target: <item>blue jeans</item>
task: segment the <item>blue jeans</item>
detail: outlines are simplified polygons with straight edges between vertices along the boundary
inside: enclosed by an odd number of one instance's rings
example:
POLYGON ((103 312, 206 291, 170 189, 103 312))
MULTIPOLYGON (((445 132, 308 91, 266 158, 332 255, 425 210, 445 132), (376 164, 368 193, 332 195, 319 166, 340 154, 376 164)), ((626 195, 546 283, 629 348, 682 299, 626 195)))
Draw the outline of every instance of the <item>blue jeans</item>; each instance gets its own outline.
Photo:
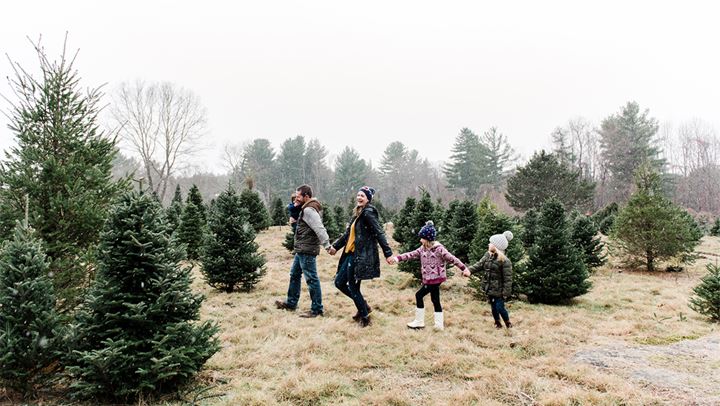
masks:
POLYGON ((287 305, 296 309, 300 296, 302 275, 304 275, 309 291, 310 297, 312 302, 311 309, 312 313, 323 313, 322 296, 320 281, 317 273, 316 256, 307 254, 296 253, 294 259, 290 273, 290 281, 287 296, 287 305))
POLYGON ((496 322, 499 322, 501 316, 504 322, 509 322, 509 315, 506 309, 505 310, 504 302, 503 298, 499 297, 490 297, 489 300, 491 307, 493 317, 496 322))
POLYGON ((368 317, 368 310, 363 296, 360 290, 361 284, 361 280, 355 280, 353 262, 354 258, 354 254, 348 254, 342 262, 336 275, 334 283, 337 289, 353 300, 360 317, 368 317))

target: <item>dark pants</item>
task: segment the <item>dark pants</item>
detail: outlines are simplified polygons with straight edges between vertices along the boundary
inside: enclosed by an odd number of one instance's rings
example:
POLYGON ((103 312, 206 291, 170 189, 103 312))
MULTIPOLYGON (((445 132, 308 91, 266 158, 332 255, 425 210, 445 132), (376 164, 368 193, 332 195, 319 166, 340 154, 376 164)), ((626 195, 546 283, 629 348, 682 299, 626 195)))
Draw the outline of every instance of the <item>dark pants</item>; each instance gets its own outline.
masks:
POLYGON ((491 307, 493 317, 496 322, 499 322, 501 316, 506 323, 509 321, 509 315, 506 309, 505 310, 504 302, 503 298, 499 297, 490 297, 489 300, 491 307))
POLYGON ((416 299, 416 304, 417 308, 424 308, 424 297, 429 293, 430 293, 435 312, 442 312, 442 307, 440 301, 440 292, 439 290, 440 284, 434 284, 430 285, 424 285, 417 291, 415 295, 416 299))
POLYGON ((296 308, 300 297, 302 275, 304 275, 308 287, 311 300, 311 312, 319 314, 323 313, 322 296, 321 287, 316 266, 316 256, 307 254, 301 254, 299 253, 294 255, 294 259, 290 273, 290 280, 286 302, 289 307, 296 308))
POLYGON ((364 297, 361 292, 361 280, 355 280, 353 262, 354 258, 354 254, 347 254, 343 260, 335 277, 335 281, 334 282, 337 289, 353 300, 360 317, 368 317, 368 312, 364 297))

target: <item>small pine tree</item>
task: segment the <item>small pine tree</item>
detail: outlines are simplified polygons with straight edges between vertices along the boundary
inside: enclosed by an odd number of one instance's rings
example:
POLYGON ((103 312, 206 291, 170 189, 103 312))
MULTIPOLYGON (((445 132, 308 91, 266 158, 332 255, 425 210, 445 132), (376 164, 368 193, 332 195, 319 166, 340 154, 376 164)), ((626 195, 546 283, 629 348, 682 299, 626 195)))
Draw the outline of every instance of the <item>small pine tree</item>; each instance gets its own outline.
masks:
POLYGON ((720 236, 720 217, 716 219, 714 224, 710 230, 710 235, 713 236, 720 236))
POLYGON ((409 240, 414 238, 411 232, 413 215, 413 213, 417 204, 416 199, 408 196, 403 207, 396 216, 394 223, 394 231, 392 236, 394 240, 400 244, 404 244, 409 240))
POLYGON ((446 216, 446 210, 442 203, 442 200, 438 198, 435 203, 435 210, 432 217, 434 219, 436 219, 437 223, 436 227, 438 233, 445 233, 446 228, 445 227, 444 220, 446 216))
POLYGON ((282 244, 286 249, 292 253, 294 250, 294 239, 295 235, 294 232, 290 232, 285 235, 285 239, 282 244))
POLYGON ((204 225, 207 221, 207 209, 205 205, 201 194, 198 187, 194 183, 190 189, 186 200, 186 204, 192 202, 196 207, 200 216, 202 222, 204 225))
MULTIPOLYGON (((404 237, 405 241, 401 244, 401 251, 406 252, 414 250, 420 245, 419 238, 417 235, 421 228, 425 225, 428 220, 432 220, 435 213, 435 207, 428 192, 422 190, 421 198, 417 203, 411 217, 411 222, 406 230, 407 234, 404 237)), ((421 281, 422 277, 420 263, 419 261, 406 261, 398 264, 398 269, 403 272, 411 273, 416 281, 421 281)))
POLYGON ((693 289, 695 294, 690 300, 689 307, 699 313, 709 317, 712 321, 720 322, 720 267, 716 264, 707 264, 708 275, 702 278, 701 283, 693 289))
POLYGON ((468 265, 472 242, 475 236, 478 226, 478 216, 475 203, 469 201, 462 201, 450 206, 447 217, 451 219, 449 224, 445 229, 445 239, 447 248, 451 252, 464 263, 468 265), (455 213, 450 213, 452 209, 455 213))
POLYGON ((227 190, 223 192, 217 197, 214 209, 210 212, 209 225, 209 231, 206 235, 202 257, 202 272, 208 284, 213 287, 231 293, 236 287, 243 291, 250 291, 265 273, 264 265, 266 260, 257 252, 258 246, 255 242, 255 232, 250 222, 249 213, 241 204, 240 199, 232 187, 228 186, 227 190))
POLYGON ((10 388, 26 396, 34 393, 36 385, 44 383, 47 379, 48 367, 55 358, 59 325, 59 318, 55 311, 55 300, 52 280, 48 274, 50 263, 39 241, 32 230, 18 223, 15 229, 13 239, 6 242, 0 251, 0 366, 0 385, 10 388))
POLYGON ((195 260, 199 259, 203 240, 207 225, 202 214, 203 212, 198 208, 194 202, 188 200, 183 211, 180 225, 177 230, 177 239, 178 243, 183 244, 186 252, 186 259, 191 260, 195 260))
POLYGON ((571 233, 562 204, 555 198, 547 200, 542 207, 538 225, 538 239, 535 244, 530 250, 528 267, 523 271, 516 273, 518 290, 527 295, 529 301, 550 304, 562 303, 572 298, 587 293, 591 285, 588 279, 589 275, 580 251, 572 242, 571 233))
POLYGON ((120 402, 134 402, 138 399, 175 391, 195 375, 210 356, 219 350, 217 338, 218 327, 210 321, 198 322, 203 297, 191 291, 191 269, 177 264, 181 257, 166 238, 161 206, 146 194, 132 192, 121 198, 110 215, 102 231, 99 251, 97 276, 83 305, 76 315, 76 326, 69 338, 69 352, 66 369, 74 380, 70 387, 75 397, 120 402))
POLYGON ((288 221, 288 216, 286 206, 283 202, 281 198, 278 197, 273 200, 272 207, 272 225, 277 226, 282 226, 287 225, 288 221))
POLYGON ((611 235, 612 239, 631 262, 643 263, 648 271, 654 271, 656 262, 662 260, 677 258, 682 262, 690 262, 693 258, 692 254, 702 235, 697 225, 689 214, 683 209, 674 204, 662 194, 659 174, 646 164, 640 167, 636 175, 637 190, 631 197, 627 204, 618 215, 611 235))
POLYGON ((348 225, 347 220, 349 218, 345 215, 344 211, 341 206, 336 206, 333 208, 334 216, 338 230, 340 231, 340 236, 344 233, 348 225))
POLYGON ((582 253, 583 260, 589 270, 603 265, 606 261, 606 255, 603 253, 604 245, 598 235, 598 230, 591 218, 584 215, 578 215, 574 221, 572 227, 572 240, 575 245, 582 253))
POLYGON ((182 196, 181 191, 179 183, 176 187, 174 195, 172 200, 170 204, 166 209, 166 217, 168 225, 168 236, 172 236, 179 226, 181 221, 182 212, 183 206, 182 196))
POLYGON ((339 237, 344 230, 342 232, 338 227, 338 223, 335 218, 333 209, 329 206, 323 203, 322 217, 323 223, 329 236, 330 242, 332 242, 339 237))
POLYGON ((460 204, 460 200, 455 199, 449 202, 447 210, 445 210, 444 215, 440 224, 443 230, 450 230, 454 215, 457 210, 457 206, 460 204))
MULTIPOLYGON (((271 223, 270 214, 260 198, 259 194, 249 187, 240 193, 240 201, 242 205, 250 214, 250 220, 256 233, 269 228, 271 223)), ((253 184, 248 180, 248 187, 253 184)))
POLYGON ((599 230, 603 235, 609 235, 614 222, 616 216, 619 211, 619 207, 617 203, 614 202, 607 205, 602 209, 593 214, 591 218, 595 223, 599 230))

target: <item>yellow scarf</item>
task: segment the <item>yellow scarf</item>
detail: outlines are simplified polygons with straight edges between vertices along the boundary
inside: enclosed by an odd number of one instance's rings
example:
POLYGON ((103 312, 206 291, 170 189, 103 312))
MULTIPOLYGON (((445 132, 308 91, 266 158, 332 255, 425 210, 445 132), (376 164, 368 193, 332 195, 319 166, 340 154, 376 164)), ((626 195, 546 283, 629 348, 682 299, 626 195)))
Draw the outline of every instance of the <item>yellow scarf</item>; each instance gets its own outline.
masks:
POLYGON ((344 252, 347 253, 353 253, 355 248, 355 224, 359 216, 355 218, 350 227, 350 232, 347 243, 346 244, 344 252))

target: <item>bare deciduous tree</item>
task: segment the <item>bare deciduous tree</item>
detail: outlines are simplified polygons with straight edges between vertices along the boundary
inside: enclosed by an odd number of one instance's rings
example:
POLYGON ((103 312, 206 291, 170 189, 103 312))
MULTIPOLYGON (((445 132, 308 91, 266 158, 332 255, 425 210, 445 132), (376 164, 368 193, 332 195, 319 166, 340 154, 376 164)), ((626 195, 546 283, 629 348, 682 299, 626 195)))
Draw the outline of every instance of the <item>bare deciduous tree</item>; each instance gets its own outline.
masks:
POLYGON ((139 157, 142 163, 148 187, 163 201, 167 190, 169 179, 184 166, 188 165, 188 158, 199 150, 199 141, 206 131, 207 114, 198 97, 192 91, 178 87, 168 82, 146 84, 140 80, 132 84, 125 83, 121 84, 114 96, 114 101, 111 112, 121 138, 128 148, 139 157))

